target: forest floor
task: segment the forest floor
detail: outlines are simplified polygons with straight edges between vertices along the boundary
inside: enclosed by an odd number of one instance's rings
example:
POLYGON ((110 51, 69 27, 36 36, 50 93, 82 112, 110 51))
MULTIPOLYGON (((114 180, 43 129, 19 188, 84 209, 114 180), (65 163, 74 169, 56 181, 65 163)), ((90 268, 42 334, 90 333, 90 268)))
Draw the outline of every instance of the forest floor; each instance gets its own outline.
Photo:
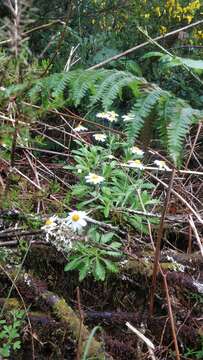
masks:
MULTIPOLYGON (((97 281, 90 274, 82 282, 78 282, 78 270, 63 272, 68 260, 63 251, 59 251, 49 242, 45 241, 45 236, 39 225, 38 216, 44 222, 50 214, 63 214, 67 205, 61 205, 69 186, 77 182, 77 178, 70 172, 64 169, 64 154, 73 167, 75 163, 66 149, 62 152, 37 150, 30 147, 16 147, 15 166, 10 173, 9 161, 1 160, 2 207, 0 213, 0 302, 9 324, 13 324, 10 316, 11 310, 22 309, 25 313, 23 325, 20 331, 21 348, 15 353, 11 346, 10 359, 114 359, 118 360, 137 359, 167 360, 178 359, 203 359, 203 266, 202 225, 201 218, 203 197, 202 193, 201 152, 195 150, 198 143, 195 132, 188 138, 187 149, 188 167, 184 168, 182 173, 177 171, 170 189, 171 173, 162 171, 156 176, 152 173, 152 181, 155 186, 154 195, 162 198, 158 206, 160 220, 155 226, 146 221, 150 233, 142 234, 119 221, 119 216, 112 225, 118 228, 117 232, 122 244, 122 251, 126 258, 119 263, 119 272, 108 274, 104 281, 97 281), (60 188, 53 188, 53 179, 60 184, 60 188)), ((59 141, 52 132, 47 130, 45 134, 59 141)), ((82 138, 91 141, 86 133, 82 138)), ((80 240, 84 239, 84 235, 78 235, 80 240)), ((100 225, 105 227, 105 222, 100 225)))

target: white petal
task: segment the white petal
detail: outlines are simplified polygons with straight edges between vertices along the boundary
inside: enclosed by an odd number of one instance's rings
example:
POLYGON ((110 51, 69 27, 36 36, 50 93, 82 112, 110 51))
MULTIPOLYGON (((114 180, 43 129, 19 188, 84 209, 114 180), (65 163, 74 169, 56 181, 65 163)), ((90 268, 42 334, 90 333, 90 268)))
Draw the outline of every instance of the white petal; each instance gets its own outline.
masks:
POLYGON ((87 225, 87 224, 86 220, 82 219, 80 221, 80 225, 83 227, 87 225))

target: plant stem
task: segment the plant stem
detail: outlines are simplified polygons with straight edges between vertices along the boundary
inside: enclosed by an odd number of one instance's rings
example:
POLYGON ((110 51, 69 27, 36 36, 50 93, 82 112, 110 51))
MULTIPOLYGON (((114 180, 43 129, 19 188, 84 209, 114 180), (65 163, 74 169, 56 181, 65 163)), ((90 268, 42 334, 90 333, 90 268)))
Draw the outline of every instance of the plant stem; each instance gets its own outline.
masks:
POLYGON ((154 307, 154 299, 156 288, 156 284, 157 272, 159 265, 160 254, 161 242, 163 234, 164 228, 164 223, 169 203, 174 179, 176 170, 175 171, 175 167, 172 172, 170 181, 163 209, 159 227, 157 235, 156 246, 154 262, 154 266, 153 270, 152 281, 150 296, 150 303, 149 308, 151 317, 153 315, 154 307))

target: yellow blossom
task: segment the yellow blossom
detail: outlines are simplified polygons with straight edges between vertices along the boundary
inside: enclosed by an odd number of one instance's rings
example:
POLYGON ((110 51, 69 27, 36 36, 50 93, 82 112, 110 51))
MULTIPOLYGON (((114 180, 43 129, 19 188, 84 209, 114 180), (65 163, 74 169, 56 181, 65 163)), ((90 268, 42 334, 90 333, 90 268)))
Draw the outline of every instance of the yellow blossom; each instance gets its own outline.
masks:
POLYGON ((156 14, 160 17, 161 15, 160 7, 158 5, 155 9, 156 14))

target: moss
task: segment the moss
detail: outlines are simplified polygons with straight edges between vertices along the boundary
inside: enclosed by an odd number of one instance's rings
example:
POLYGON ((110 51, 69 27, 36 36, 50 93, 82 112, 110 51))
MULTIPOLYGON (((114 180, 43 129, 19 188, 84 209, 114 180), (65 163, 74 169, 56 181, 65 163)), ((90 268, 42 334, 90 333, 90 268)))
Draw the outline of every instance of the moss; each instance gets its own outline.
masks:
MULTIPOLYGON (((177 263, 167 262, 163 262, 165 263, 161 263, 161 268, 164 270, 178 271, 178 267, 179 268, 177 263)), ((180 265, 181 267, 181 264, 180 265)))
POLYGON ((148 277, 152 276, 153 268, 153 263, 146 259, 136 259, 128 261, 124 267, 124 270, 130 270, 136 273, 144 275, 148 277))
MULTIPOLYGON (((88 328, 84 325, 82 324, 81 326, 81 321, 73 310, 66 302, 63 298, 59 298, 55 297, 55 302, 52 306, 53 311, 56 316, 61 320, 66 323, 66 324, 68 328, 71 332, 75 341, 79 341, 78 340, 80 336, 81 344, 81 353, 83 352, 87 341, 90 335, 88 328)), ((100 360, 105 359, 104 352, 102 348, 102 344, 95 339, 93 338, 90 346, 88 355, 92 357, 96 357, 96 359, 100 360)), ((43 297, 49 297, 53 295, 54 296, 52 293, 48 292, 45 293, 47 294, 43 294, 43 297)))
POLYGON ((22 303, 21 303, 15 298, 9 298, 7 299, 2 299, 1 298, 0 303, 3 303, 4 305, 5 310, 7 310, 18 309, 23 308, 22 303))

